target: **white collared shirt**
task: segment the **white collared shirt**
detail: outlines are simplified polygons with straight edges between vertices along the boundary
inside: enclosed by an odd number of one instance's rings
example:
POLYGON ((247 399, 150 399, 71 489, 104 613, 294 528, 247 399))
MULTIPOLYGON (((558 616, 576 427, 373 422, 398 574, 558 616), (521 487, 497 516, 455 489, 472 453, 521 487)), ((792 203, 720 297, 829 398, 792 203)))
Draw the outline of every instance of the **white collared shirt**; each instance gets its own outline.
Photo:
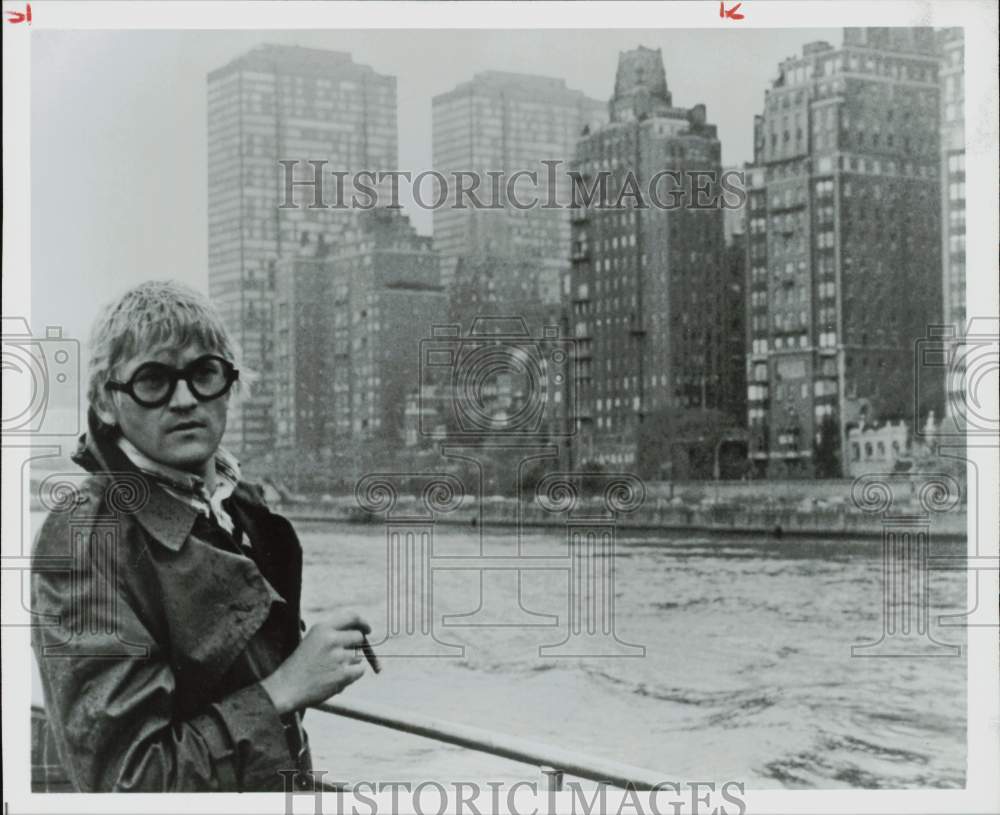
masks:
POLYGON ((214 460, 216 483, 212 495, 208 494, 204 480, 198 476, 156 461, 147 456, 121 435, 118 440, 118 446, 137 468, 155 478, 168 493, 192 507, 209 519, 214 518, 219 525, 232 535, 235 527, 232 519, 223 507, 222 502, 232 495, 241 477, 239 462, 233 455, 221 447, 217 449, 214 460))

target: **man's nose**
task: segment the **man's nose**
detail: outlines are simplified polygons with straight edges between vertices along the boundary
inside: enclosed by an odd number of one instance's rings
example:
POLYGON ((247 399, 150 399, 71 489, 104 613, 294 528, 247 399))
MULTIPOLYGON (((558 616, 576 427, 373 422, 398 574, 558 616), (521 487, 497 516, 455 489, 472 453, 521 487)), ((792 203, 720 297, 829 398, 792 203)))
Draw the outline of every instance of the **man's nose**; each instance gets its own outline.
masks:
POLYGON ((185 380, 179 379, 169 405, 172 410, 186 410, 196 405, 198 401, 193 394, 185 380))

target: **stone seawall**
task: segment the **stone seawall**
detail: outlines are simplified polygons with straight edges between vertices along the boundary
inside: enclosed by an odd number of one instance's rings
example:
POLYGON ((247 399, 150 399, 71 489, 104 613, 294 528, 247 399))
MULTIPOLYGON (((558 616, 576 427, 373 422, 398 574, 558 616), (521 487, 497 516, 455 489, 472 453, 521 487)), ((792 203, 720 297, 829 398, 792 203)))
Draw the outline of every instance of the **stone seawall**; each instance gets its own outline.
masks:
MULTIPOLYGON (((724 506, 692 507, 669 505, 644 505, 634 512, 618 517, 618 529, 695 531, 737 534, 825 537, 882 538, 883 520, 881 515, 832 509, 760 508, 724 506)), ((450 525, 501 527, 525 526, 532 527, 565 526, 565 515, 549 513, 537 505, 518 505, 514 500, 459 508, 449 513, 436 515, 435 522, 450 525)), ((299 505, 285 505, 276 509, 293 521, 329 521, 380 524, 383 518, 352 506, 306 507, 299 505)), ((961 507, 953 511, 932 514, 927 521, 932 539, 965 540, 967 532, 965 508, 961 507)), ((397 512, 401 515, 410 514, 401 500, 397 512)), ((420 514, 414 501, 413 514, 420 514)))
MULTIPOLYGON (((630 513, 618 515, 616 527, 623 530, 688 531, 752 535, 815 537, 882 538, 883 514, 862 512, 850 506, 809 506, 767 505, 746 501, 717 504, 681 504, 658 497, 647 497, 647 501, 630 513)), ((520 503, 512 499, 479 502, 466 500, 450 512, 434 513, 435 523, 473 527, 563 527, 566 522, 566 514, 548 512, 537 504, 520 503)), ((927 513, 918 501, 910 497, 911 490, 907 486, 897 497, 899 501, 884 518, 905 514, 917 525, 924 516, 933 539, 965 540, 967 535, 966 505, 959 504, 949 511, 927 513)), ((350 498, 345 497, 329 503, 320 502, 275 504, 275 510, 294 521, 303 521, 381 524, 382 516, 365 512, 350 498)), ((413 497, 400 496, 393 515, 428 516, 424 504, 413 497)), ((583 500, 575 511, 579 515, 601 514, 603 503, 583 500)), ((38 499, 37 485, 32 484, 31 511, 46 511, 38 499)))

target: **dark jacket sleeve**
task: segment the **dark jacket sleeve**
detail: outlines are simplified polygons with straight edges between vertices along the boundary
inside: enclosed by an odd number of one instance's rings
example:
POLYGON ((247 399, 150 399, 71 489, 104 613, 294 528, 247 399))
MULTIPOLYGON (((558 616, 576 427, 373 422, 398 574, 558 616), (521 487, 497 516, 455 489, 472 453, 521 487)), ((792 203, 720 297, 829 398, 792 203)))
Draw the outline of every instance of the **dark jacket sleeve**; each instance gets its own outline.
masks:
POLYGON ((31 641, 41 674, 48 716, 63 766, 79 791, 218 791, 282 789, 281 768, 294 768, 279 715, 260 684, 251 685, 208 705, 184 721, 175 718, 176 681, 163 646, 142 623, 123 585, 124 565, 114 535, 81 534, 61 515, 49 517, 35 544, 32 583, 32 605, 37 618, 31 641))

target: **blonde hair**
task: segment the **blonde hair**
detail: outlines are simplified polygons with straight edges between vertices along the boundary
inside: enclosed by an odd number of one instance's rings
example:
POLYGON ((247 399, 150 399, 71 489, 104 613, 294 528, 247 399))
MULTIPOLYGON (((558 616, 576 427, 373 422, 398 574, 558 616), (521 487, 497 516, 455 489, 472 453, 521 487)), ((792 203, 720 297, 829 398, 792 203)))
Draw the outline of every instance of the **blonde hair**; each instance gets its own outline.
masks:
MULTIPOLYGON (((240 367, 239 349, 226 328, 219 312, 206 296, 187 286, 175 281, 146 281, 128 290, 121 297, 102 308, 91 331, 87 397, 92 408, 104 403, 106 383, 110 380, 116 366, 148 350, 165 345, 181 348, 198 342, 208 353, 218 354, 240 367)), ((252 380, 252 373, 241 370, 241 380, 252 380)))

